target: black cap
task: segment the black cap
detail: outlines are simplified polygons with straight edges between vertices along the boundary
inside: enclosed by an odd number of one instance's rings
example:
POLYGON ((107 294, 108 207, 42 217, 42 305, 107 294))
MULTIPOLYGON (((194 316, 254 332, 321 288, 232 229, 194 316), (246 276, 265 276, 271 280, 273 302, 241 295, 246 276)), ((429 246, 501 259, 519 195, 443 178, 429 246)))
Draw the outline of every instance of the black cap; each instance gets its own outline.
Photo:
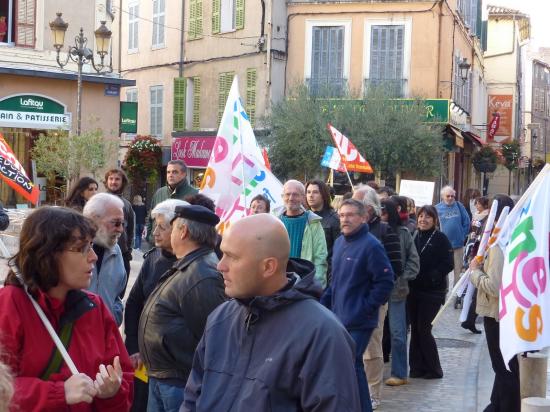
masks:
POLYGON ((214 227, 218 224, 220 220, 218 216, 206 207, 198 205, 187 205, 183 206, 176 206, 175 211, 175 217, 172 219, 171 223, 177 218, 179 217, 198 222, 206 224, 214 227))

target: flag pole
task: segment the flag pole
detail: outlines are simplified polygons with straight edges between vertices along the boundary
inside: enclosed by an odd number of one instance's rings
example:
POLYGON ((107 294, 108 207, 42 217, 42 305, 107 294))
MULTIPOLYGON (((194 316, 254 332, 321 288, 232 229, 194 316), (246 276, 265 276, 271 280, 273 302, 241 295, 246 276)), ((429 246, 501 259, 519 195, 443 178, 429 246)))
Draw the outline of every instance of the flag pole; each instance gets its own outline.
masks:
POLYGON ((342 162, 343 165, 350 184, 351 186, 351 190, 353 194, 355 192, 354 187, 346 165, 346 161, 342 162))

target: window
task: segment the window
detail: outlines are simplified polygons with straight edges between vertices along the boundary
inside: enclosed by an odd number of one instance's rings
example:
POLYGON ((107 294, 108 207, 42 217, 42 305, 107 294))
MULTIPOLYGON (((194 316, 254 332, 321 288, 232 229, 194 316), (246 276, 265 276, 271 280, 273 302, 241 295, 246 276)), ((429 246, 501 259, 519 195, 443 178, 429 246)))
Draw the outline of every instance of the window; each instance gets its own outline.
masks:
POLYGON ((4 17, 2 26, 5 24, 5 33, 0 39, 0 43, 4 43, 15 44, 16 46, 33 48, 35 45, 36 0, 2 0, 0 3, 0 16, 4 17))
POLYGON ((245 0, 212 0, 212 33, 228 32, 245 28, 244 27, 244 14, 245 0))
POLYGON ((150 89, 150 135, 157 137, 162 137, 163 121, 163 86, 151 86, 150 89))
POLYGON ((344 26, 314 26, 312 29, 311 64, 311 75, 308 82, 309 91, 312 95, 321 96, 319 95, 335 97, 344 95, 345 90, 344 65, 344 34, 345 30, 344 26))
POLYGON ((220 123, 222 118, 226 103, 232 83, 234 75, 235 74, 232 72, 219 73, 219 91, 218 112, 218 116, 217 120, 218 124, 220 123))
POLYGON ((256 69, 247 69, 246 96, 246 105, 245 110, 249 118, 252 127, 254 128, 255 124, 256 104, 256 91, 257 77, 257 73, 256 69))
POLYGON ((138 50, 138 32, 139 10, 139 3, 130 3, 128 6, 128 52, 134 52, 138 50))
POLYGON ((202 0, 190 0, 189 2, 190 12, 188 36, 189 40, 197 39, 202 37, 203 32, 202 19, 202 0))
POLYGON ((195 77, 191 78, 174 78, 174 95, 173 118, 173 129, 176 131, 188 130, 188 125, 192 125, 193 130, 197 130, 200 129, 200 77, 195 77))
POLYGON ((477 33, 478 15, 480 7, 480 0, 458 0, 457 6, 457 10, 463 21, 466 27, 469 28, 471 34, 476 35, 477 33))
POLYGON ((165 37, 165 0, 153 0, 153 25, 152 48, 159 48, 164 47, 165 37))
POLYGON ((404 57, 405 29, 405 25, 371 25, 370 46, 370 56, 369 73, 368 78, 365 83, 365 92, 372 86, 384 88, 387 93, 393 97, 404 97, 405 93, 406 80, 403 75, 404 57))
POLYGON ((174 78, 174 92, 173 115, 173 129, 176 131, 181 131, 185 130, 186 122, 186 79, 182 77, 177 77, 179 78, 174 78))
POLYGON ((454 64, 453 87, 453 102, 459 106, 469 114, 471 114, 471 106, 472 84, 472 73, 470 72, 466 80, 462 80, 460 72, 459 65, 462 61, 462 57, 458 56, 455 56, 454 64))
POLYGON ((200 130, 200 102, 201 104, 200 87, 201 85, 199 77, 195 77, 191 79, 192 83, 192 89, 193 93, 192 102, 192 117, 191 122, 193 130, 200 130))
POLYGON ((132 88, 134 89, 127 89, 126 92, 126 101, 129 102, 138 102, 138 92, 137 88, 132 88))

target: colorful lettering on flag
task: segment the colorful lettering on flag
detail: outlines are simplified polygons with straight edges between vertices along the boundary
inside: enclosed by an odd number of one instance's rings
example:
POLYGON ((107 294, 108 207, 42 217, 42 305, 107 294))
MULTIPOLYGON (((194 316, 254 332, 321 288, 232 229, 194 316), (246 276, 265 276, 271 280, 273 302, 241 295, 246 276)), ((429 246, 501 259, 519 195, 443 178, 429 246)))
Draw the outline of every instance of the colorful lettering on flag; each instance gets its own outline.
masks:
POLYGON ((500 348, 506 364, 515 354, 532 350, 539 350, 550 345, 550 287, 548 283, 549 267, 550 207, 550 163, 542 171, 509 214, 498 241, 504 252, 504 263, 499 303, 500 333, 500 348))
POLYGON ((346 170, 341 160, 341 156, 336 148, 328 145, 321 161, 321 165, 341 172, 345 172, 346 170))
POLYGON ((39 189, 28 177, 23 167, 14 154, 14 152, 6 141, 0 132, 0 178, 2 179, 19 194, 31 202, 35 205, 37 204, 39 197, 39 189))
POLYGON ((329 123, 327 127, 337 147, 343 162, 348 172, 349 171, 368 173, 373 173, 373 170, 367 160, 364 159, 350 140, 329 123))
POLYGON ((201 193, 210 197, 216 204, 216 212, 220 219, 220 224, 218 228, 221 233, 233 222, 249 214, 250 201, 255 195, 262 194, 271 201, 271 209, 282 205, 282 184, 270 171, 266 166, 262 151, 258 145, 249 120, 242 103, 238 90, 238 80, 235 75, 232 84, 214 145, 200 189, 201 193))

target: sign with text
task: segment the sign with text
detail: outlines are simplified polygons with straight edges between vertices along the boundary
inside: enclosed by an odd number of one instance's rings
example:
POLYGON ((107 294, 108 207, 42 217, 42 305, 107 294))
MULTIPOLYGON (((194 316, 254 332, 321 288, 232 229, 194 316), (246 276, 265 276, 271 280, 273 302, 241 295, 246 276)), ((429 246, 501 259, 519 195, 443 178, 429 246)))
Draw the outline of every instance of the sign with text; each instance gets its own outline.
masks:
POLYGON ((426 205, 432 205, 434 193, 434 189, 435 183, 428 181, 401 180, 399 195, 408 197, 413 199, 417 208, 426 205))
POLYGON ((120 133, 129 133, 136 134, 137 132, 138 102, 120 102, 120 133))
POLYGON ((494 142, 497 143, 506 143, 511 139, 512 135, 513 113, 513 95, 488 95, 488 101, 487 124, 491 125, 495 117, 495 114, 498 114, 498 129, 495 130, 492 140, 488 135, 488 143, 494 142))
POLYGON ((39 95, 21 94, 6 97, 0 100, 0 127, 13 127, 24 128, 47 129, 56 129, 60 128, 66 130, 70 129, 71 121, 71 114, 66 112, 65 106, 49 98, 39 95))
POLYGON ((181 160, 185 162, 188 167, 195 168, 205 168, 207 167, 216 138, 214 137, 192 136, 190 137, 178 137, 172 139, 171 156, 171 160, 181 160))

